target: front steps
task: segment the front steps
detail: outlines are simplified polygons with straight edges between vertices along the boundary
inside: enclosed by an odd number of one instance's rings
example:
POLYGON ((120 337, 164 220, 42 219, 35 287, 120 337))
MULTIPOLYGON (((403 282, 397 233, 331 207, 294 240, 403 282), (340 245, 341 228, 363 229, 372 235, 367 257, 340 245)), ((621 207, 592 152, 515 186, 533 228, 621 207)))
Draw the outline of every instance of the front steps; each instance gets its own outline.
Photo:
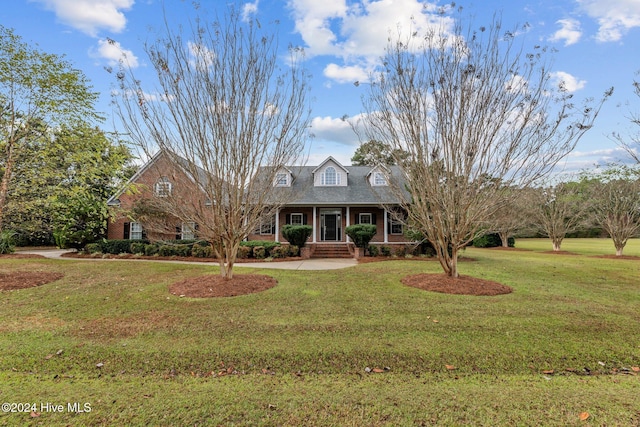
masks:
POLYGON ((313 258, 353 258, 353 254, 349 250, 349 245, 345 243, 318 243, 313 246, 315 246, 311 256, 313 258))

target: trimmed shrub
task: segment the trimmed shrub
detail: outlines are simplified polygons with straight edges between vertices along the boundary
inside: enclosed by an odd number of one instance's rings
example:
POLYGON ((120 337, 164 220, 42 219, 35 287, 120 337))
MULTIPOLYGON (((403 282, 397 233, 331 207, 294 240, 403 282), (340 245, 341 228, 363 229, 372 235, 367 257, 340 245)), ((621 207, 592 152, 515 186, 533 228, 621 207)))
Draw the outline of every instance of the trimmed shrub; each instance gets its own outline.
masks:
POLYGON ((105 254, 113 254, 117 255, 123 253, 131 253, 131 245, 134 243, 148 243, 148 241, 144 240, 115 239, 113 240, 103 240, 100 244, 101 248, 101 252, 105 254))
POLYGON ((356 246, 357 247, 366 249, 369 243, 373 237, 376 233, 376 226, 372 224, 355 224, 357 225, 352 225, 345 228, 345 232, 353 241, 356 246))
POLYGON ((312 226, 306 225, 285 225, 282 229, 282 234, 284 238, 288 240, 290 244, 300 247, 304 247, 307 240, 311 235, 313 231, 312 226))
POLYGON ((258 259, 262 259, 266 258, 267 254, 266 248, 262 246, 254 246, 252 250, 254 258, 258 259))
POLYGON ((407 251, 405 246, 399 246, 395 248, 394 252, 394 256, 403 257, 406 255, 407 251))
POLYGON ((157 252, 159 256, 169 256, 173 255, 173 246, 164 244, 158 247, 158 252, 157 252))
POLYGON ((194 245, 192 244, 178 244, 173 246, 173 255, 181 257, 188 257, 192 255, 192 249, 194 245))
POLYGON ((158 254, 161 256, 169 256, 186 257, 191 256, 192 250, 192 244, 161 244, 158 249, 158 254))
POLYGON ((213 251, 211 247, 212 246, 203 246, 200 244, 194 244, 192 250, 191 254, 193 257, 202 258, 211 258, 213 255, 213 251))
POLYGON ((241 247, 244 246, 248 247, 252 249, 255 247, 260 246, 264 248, 267 252, 268 253, 272 248, 277 246, 281 246, 281 242, 270 241, 256 240, 253 240, 249 241, 244 241, 240 243, 241 247))
POLYGON ((391 249, 387 246, 381 246, 380 248, 380 252, 382 255, 383 256, 387 257, 391 256, 391 249))
POLYGON ((146 244, 142 242, 135 242, 130 244, 130 252, 133 254, 144 254, 145 252, 145 248, 146 244))
POLYGON ((244 259, 246 259, 250 257, 252 250, 252 248, 247 246, 242 246, 242 245, 238 247, 237 258, 244 259))
POLYGON ((84 252, 88 254, 93 254, 100 253, 102 252, 100 243, 90 243, 84 246, 84 252))
POLYGON ((289 254, 289 250, 288 246, 278 246, 273 248, 270 252, 270 256, 274 258, 285 258, 290 255, 289 254))
POLYGON ((300 250, 299 246, 290 244, 288 247, 289 251, 289 256, 294 257, 298 256, 300 251, 300 250))
POLYGON ((380 252, 380 248, 378 246, 372 245, 373 246, 369 246, 368 250, 370 256, 374 257, 378 256, 380 252))
POLYGON ((147 256, 153 256, 158 254, 158 252, 159 246, 156 244, 146 244, 144 248, 144 254, 147 256))

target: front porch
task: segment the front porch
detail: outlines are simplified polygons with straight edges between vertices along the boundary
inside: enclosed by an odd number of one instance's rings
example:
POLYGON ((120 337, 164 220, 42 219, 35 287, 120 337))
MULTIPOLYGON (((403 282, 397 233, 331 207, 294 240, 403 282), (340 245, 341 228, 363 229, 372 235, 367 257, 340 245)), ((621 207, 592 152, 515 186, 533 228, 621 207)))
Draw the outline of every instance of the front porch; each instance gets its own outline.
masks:
POLYGON ((405 237, 403 224, 390 212, 380 206, 368 205, 334 206, 288 206, 278 211, 276 215, 269 221, 264 221, 259 230, 248 237, 252 240, 271 240, 284 243, 289 243, 282 235, 281 229, 286 225, 310 225, 313 231, 306 244, 312 257, 325 258, 331 258, 354 257, 355 247, 345 232, 346 227, 355 224, 375 224, 377 231, 370 243, 375 244, 394 244, 409 243, 405 237))
POLYGON ((355 224, 376 224, 377 232, 371 243, 403 243, 407 241, 404 235, 404 228, 401 222, 397 221, 392 213, 378 206, 301 206, 299 207, 287 207, 278 211, 276 215, 268 225, 260 227, 260 233, 250 236, 251 239, 274 240, 280 242, 287 242, 282 235, 281 231, 283 226, 288 224, 297 225, 311 225, 313 231, 307 243, 352 243, 344 231, 346 227, 355 224))

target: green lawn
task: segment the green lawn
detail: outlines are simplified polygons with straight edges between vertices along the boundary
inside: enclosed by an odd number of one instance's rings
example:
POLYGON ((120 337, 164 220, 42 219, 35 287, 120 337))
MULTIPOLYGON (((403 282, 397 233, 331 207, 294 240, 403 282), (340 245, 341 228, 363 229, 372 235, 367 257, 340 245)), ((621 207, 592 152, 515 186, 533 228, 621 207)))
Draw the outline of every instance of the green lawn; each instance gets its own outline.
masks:
MULTIPOLYGON (((613 253, 610 239, 567 239, 562 248, 575 254, 549 254, 549 240, 517 240, 517 250, 466 249, 460 273, 497 281, 513 287, 515 293, 494 297, 453 296, 427 292, 401 285, 403 275, 441 271, 437 261, 397 260, 365 264, 345 270, 318 272, 237 269, 238 273, 256 272, 277 278, 279 285, 263 293, 233 298, 197 300, 169 295, 168 285, 183 278, 217 272, 217 266, 154 263, 144 261, 16 260, 0 259, 0 273, 15 270, 64 271, 64 279, 36 288, 0 293, 0 395, 2 402, 33 403, 41 414, 33 419, 29 413, 0 413, 0 425, 318 425, 334 426, 389 425, 598 425, 617 426, 640 425, 640 378, 632 369, 640 365, 640 260, 607 259, 594 256, 613 253), (365 368, 380 368, 383 373, 367 373, 365 368), (578 417, 583 411, 590 414, 585 422, 578 417), (91 409, 80 414, 69 410, 75 408, 91 409), (63 412, 53 412, 54 405, 63 405, 63 412)), ((640 240, 630 242, 624 254, 640 256, 640 240)))

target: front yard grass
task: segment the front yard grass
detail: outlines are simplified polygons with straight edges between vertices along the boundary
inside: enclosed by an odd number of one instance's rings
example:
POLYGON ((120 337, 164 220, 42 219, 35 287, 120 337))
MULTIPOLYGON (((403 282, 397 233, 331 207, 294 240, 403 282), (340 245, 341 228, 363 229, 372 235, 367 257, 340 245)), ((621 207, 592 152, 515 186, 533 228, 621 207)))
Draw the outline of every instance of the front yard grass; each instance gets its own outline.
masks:
MULTIPOLYGON (((204 299, 181 298, 168 293, 169 284, 189 277, 218 272, 215 266, 144 262, 23 259, 0 259, 0 271, 37 270, 63 272, 65 278, 40 287, 0 293, 0 397, 3 402, 36 403, 36 413, 0 413, 0 425, 517 425, 640 425, 640 378, 633 369, 640 366, 640 260, 613 260, 593 256, 610 253, 605 239, 569 239, 562 248, 578 255, 547 254, 544 240, 517 241, 518 250, 467 249, 460 273, 502 283, 515 289, 513 293, 489 298, 431 293, 401 285, 400 279, 409 274, 441 272, 438 262, 410 260, 384 261, 336 271, 292 271, 236 268, 238 272, 272 275, 279 285, 262 293, 230 298, 204 299), (91 412, 73 413, 66 405, 75 402, 90 404, 91 412), (47 403, 65 406, 62 412, 47 411, 47 403)), ((640 241, 631 241, 624 255, 640 255, 640 241)))

